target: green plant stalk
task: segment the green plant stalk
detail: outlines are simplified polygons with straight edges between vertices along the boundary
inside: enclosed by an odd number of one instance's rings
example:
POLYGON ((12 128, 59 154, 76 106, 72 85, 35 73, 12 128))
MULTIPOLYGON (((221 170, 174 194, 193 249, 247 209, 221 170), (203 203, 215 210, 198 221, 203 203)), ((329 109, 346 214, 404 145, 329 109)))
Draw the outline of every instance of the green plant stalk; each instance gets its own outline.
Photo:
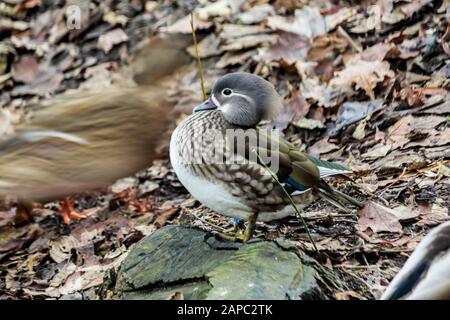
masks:
POLYGON ((291 196, 283 186, 276 176, 264 162, 258 153, 257 150, 253 149, 253 152, 255 152, 259 161, 260 161, 265 168, 270 174, 273 180, 280 186, 294 208, 296 212, 297 216, 297 217, 302 223, 307 233, 309 239, 312 245, 318 256, 322 256, 316 245, 314 240, 313 239, 309 229, 306 223, 294 201, 291 196))
POLYGON ((191 13, 191 17, 190 22, 192 35, 195 49, 197 66, 200 80, 203 99, 206 100, 207 98, 205 87, 205 84, 203 74, 203 70, 201 62, 199 55, 198 47, 195 29, 194 26, 194 16, 192 12, 191 13))

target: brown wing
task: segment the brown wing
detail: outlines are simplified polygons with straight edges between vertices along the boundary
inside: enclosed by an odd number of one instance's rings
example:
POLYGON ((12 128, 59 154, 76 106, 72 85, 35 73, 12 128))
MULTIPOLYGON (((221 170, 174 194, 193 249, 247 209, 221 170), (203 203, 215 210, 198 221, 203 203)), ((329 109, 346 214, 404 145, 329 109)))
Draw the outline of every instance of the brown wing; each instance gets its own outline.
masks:
POLYGON ((320 175, 318 167, 303 153, 299 151, 296 147, 278 135, 274 134, 262 129, 257 129, 258 141, 258 145, 257 149, 259 154, 268 154, 273 157, 274 156, 279 159, 279 169, 276 173, 281 182, 288 178, 290 178, 299 184, 306 187, 311 187, 318 186, 320 181, 320 175), (259 145, 267 145, 267 149, 259 145))
MULTIPOLYGON (((285 207, 289 202, 281 186, 275 182, 267 169, 259 162, 256 154, 253 149, 257 150, 260 156, 274 156, 279 158, 279 166, 274 170, 278 177, 283 180, 291 175, 304 177, 305 183, 312 185, 314 181, 314 165, 310 165, 308 160, 295 151, 292 145, 286 153, 286 142, 279 149, 271 150, 270 146, 276 136, 269 138, 269 146, 258 146, 257 130, 241 130, 232 139, 228 135, 225 143, 217 137, 204 145, 203 152, 207 159, 212 158, 212 154, 208 154, 208 150, 217 150, 225 146, 225 157, 229 159, 234 156, 232 162, 191 165, 191 169, 198 175, 220 182, 232 194, 240 198, 257 211, 274 211, 285 207)), ((206 133, 202 135, 204 144, 205 138, 206 133)), ((270 167, 272 163, 266 163, 270 167)))

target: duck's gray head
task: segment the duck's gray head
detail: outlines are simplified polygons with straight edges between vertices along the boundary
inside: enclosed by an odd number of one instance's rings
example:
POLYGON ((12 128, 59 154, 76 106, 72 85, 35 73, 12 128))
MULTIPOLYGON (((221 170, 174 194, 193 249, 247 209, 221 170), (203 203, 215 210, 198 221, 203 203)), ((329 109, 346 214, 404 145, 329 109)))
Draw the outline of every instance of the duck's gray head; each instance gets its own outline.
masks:
POLYGON ((217 109, 221 111, 228 122, 238 126, 251 127, 256 125, 262 120, 271 120, 278 114, 282 107, 281 99, 271 83, 260 77, 249 73, 241 72, 237 72, 228 74, 220 78, 215 84, 213 88, 209 99, 202 104, 194 108, 194 112, 217 109))

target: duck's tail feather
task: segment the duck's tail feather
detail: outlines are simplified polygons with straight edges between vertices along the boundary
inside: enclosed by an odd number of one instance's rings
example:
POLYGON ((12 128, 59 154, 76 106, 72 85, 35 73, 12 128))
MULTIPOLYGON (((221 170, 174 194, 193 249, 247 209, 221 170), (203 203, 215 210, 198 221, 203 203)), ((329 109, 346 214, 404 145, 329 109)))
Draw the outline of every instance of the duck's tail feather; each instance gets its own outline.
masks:
POLYGON ((319 159, 309 155, 307 155, 308 159, 312 162, 317 166, 319 170, 320 176, 322 178, 330 176, 335 176, 348 174, 353 173, 351 169, 343 165, 336 163, 319 159))
POLYGON ((321 181, 316 189, 319 196, 333 205, 342 210, 346 212, 350 213, 350 211, 346 205, 350 203, 360 209, 365 205, 353 197, 352 197, 339 191, 334 189, 330 186, 324 181, 321 181))

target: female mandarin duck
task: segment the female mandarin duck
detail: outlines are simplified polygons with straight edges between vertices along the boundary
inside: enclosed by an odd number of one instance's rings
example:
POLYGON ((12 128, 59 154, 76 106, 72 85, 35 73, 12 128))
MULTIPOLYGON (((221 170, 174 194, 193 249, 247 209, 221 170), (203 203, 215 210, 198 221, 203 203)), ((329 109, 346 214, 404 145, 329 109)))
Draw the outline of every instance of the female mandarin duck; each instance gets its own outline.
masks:
POLYGON ((317 196, 321 196, 341 208, 345 208, 343 202, 349 202, 361 208, 360 202, 331 188, 322 178, 327 176, 352 172, 346 167, 317 159, 300 152, 291 144, 282 138, 256 128, 260 121, 273 119, 282 108, 281 99, 272 84, 258 76, 247 73, 238 72, 229 74, 219 79, 214 85, 209 100, 194 108, 194 113, 182 121, 172 134, 170 146, 170 158, 175 171, 180 181, 195 198, 208 207, 221 214, 250 221, 243 233, 237 233, 232 239, 246 241, 251 238, 257 220, 269 221, 295 214, 295 210, 282 188, 268 173, 267 166, 271 162, 261 163, 263 157, 251 158, 252 151, 276 156, 278 163, 277 178, 283 184, 298 206, 303 207, 311 203, 317 196), (256 137, 257 141, 267 140, 269 146, 254 145, 244 142, 236 147, 236 139, 221 140, 217 132, 222 133, 224 137, 230 130, 256 137), (223 155, 214 159, 214 152, 221 148, 220 144, 223 148, 223 155), (278 147, 270 149, 270 145, 278 147))
POLYGON ((184 49, 191 43, 191 36, 172 34, 161 34, 152 38, 150 43, 138 47, 130 58, 130 64, 120 69, 113 77, 118 85, 99 90, 81 91, 52 99, 50 106, 33 112, 31 121, 20 125, 13 136, 0 139, 0 197, 14 196, 19 198, 17 221, 29 218, 33 201, 46 202, 65 198, 62 205, 61 212, 66 224, 96 210, 89 210, 83 213, 76 213, 67 197, 78 193, 105 188, 116 180, 132 174, 150 165, 154 159, 160 156, 154 149, 168 138, 167 131, 173 121, 172 103, 167 100, 167 88, 171 87, 174 75, 191 60, 184 49), (140 87, 127 88, 129 82, 136 82, 140 87))
MULTIPOLYGON (((30 212, 32 202, 46 202, 56 200, 79 193, 104 188, 118 179, 132 174, 150 165, 153 159, 158 157, 155 147, 159 146, 160 140, 153 137, 163 137, 172 117, 167 110, 169 106, 165 99, 165 91, 158 88, 136 88, 130 89, 113 87, 101 91, 76 93, 54 100, 53 104, 32 114, 31 122, 18 126, 14 134, 0 141, 0 196, 14 196, 19 198, 20 209, 30 212)), ((61 213, 66 223, 96 210, 89 210, 83 213, 75 212, 70 201, 66 197, 62 206, 61 213)))
POLYGON ((382 299, 387 300, 407 299, 408 300, 450 300, 450 222, 446 222, 435 228, 421 241, 413 253, 409 258, 403 267, 390 284, 383 294, 382 299))

